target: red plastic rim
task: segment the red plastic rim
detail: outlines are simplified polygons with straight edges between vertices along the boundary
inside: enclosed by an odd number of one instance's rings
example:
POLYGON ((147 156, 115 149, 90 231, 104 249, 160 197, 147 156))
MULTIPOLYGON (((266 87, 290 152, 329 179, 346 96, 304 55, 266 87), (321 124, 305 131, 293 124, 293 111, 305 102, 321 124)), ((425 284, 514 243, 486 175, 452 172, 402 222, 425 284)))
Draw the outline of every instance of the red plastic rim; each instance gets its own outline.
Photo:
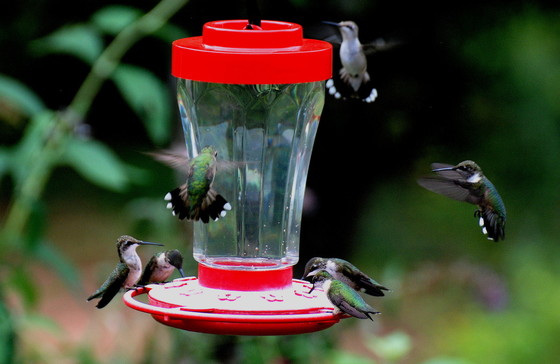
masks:
POLYGON ((291 265, 281 269, 257 270, 240 270, 230 269, 227 262, 223 262, 224 267, 221 269, 203 264, 198 264, 198 279, 200 285, 209 288, 237 291, 255 291, 278 290, 289 288, 292 284, 293 269, 291 265))
POLYGON ((187 277, 162 285, 150 285, 137 290, 129 290, 123 297, 125 304, 133 309, 150 314, 156 321, 169 326, 185 330, 197 332, 228 335, 283 335, 307 333, 323 330, 339 322, 345 315, 337 314, 321 289, 308 293, 311 287, 308 282, 293 279, 293 289, 278 291, 261 291, 245 292, 210 289, 199 286, 196 277, 187 277), (147 293, 148 303, 140 302, 136 297, 147 293))
POLYGON ((172 43, 172 73, 175 77, 206 82, 240 84, 283 84, 322 81, 330 78, 332 74, 332 47, 330 43, 323 41, 303 38, 303 31, 300 25, 293 23, 262 20, 260 29, 246 29, 248 20, 212 21, 204 25, 202 36, 179 39, 172 43))

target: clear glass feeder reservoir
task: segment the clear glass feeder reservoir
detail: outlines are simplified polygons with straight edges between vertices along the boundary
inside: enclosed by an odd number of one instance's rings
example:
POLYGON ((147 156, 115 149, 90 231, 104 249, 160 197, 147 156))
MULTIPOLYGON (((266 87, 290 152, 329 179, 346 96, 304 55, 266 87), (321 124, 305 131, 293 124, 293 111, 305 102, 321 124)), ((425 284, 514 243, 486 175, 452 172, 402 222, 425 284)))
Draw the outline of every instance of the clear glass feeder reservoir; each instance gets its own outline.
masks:
POLYGON ((177 40, 173 44, 172 72, 178 82, 178 103, 189 157, 194 159, 205 146, 212 146, 217 152, 217 170, 212 188, 227 200, 232 207, 223 218, 206 223, 194 222, 193 256, 199 263, 198 278, 179 279, 166 285, 148 286, 149 306, 132 299, 143 291, 127 292, 125 302, 131 307, 151 313, 159 322, 189 330, 214 333, 259 335, 300 333, 320 330, 338 322, 332 306, 319 289, 309 294, 311 286, 305 282, 292 279, 292 266, 298 262, 301 219, 306 179, 313 144, 324 102, 324 81, 331 77, 331 44, 322 41, 303 39, 301 26, 293 23, 262 21, 261 26, 247 29, 247 20, 214 21, 204 25, 203 36, 177 40))

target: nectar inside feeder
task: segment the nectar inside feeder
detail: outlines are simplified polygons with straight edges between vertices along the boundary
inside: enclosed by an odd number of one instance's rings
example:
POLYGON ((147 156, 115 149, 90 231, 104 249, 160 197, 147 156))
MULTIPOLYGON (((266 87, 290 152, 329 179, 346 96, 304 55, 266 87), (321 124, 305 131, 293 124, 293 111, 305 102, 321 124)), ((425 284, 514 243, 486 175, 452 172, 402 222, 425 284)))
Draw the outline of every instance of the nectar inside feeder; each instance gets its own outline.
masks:
POLYGON ((212 188, 230 203, 231 209, 226 215, 208 223, 194 222, 193 256, 198 263, 198 277, 188 277, 126 293, 124 299, 128 306, 150 314, 158 321, 167 325, 191 331, 235 335, 279 335, 311 332, 328 328, 341 319, 321 289, 311 291, 311 284, 293 278, 292 268, 299 260, 299 242, 304 193, 310 157, 324 102, 325 81, 332 76, 332 46, 327 42, 303 38, 302 26, 296 24, 273 21, 262 21, 260 27, 247 28, 248 20, 211 21, 203 26, 203 36, 180 39, 172 44, 172 74, 177 77, 179 109, 189 158, 195 158, 205 146, 212 146, 217 152, 217 168, 212 188), (148 303, 139 302, 135 296, 147 294, 148 303))

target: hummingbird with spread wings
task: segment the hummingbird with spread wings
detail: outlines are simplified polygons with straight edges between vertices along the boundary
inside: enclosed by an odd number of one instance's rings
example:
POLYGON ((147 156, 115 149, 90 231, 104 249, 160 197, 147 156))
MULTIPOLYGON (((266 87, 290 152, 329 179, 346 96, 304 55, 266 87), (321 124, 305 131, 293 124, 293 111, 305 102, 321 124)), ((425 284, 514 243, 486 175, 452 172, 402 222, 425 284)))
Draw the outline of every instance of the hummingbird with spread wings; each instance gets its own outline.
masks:
POLYGON ((484 234, 486 234, 489 240, 497 241, 505 239, 506 208, 503 201, 495 186, 492 183, 483 173, 481 168, 474 162, 470 160, 466 160, 456 165, 452 165, 439 163, 432 163, 432 169, 437 175, 418 179, 418 183, 423 187, 431 191, 445 196, 455 200, 467 202, 478 206, 478 210, 475 211, 475 217, 478 217, 480 226, 484 234))
POLYGON ((166 194, 164 198, 167 202, 167 208, 172 209, 172 214, 182 220, 185 219, 195 221, 201 221, 206 224, 211 220, 215 221, 225 216, 227 212, 232 208, 229 202, 213 188, 213 183, 218 169, 217 152, 215 148, 211 146, 205 146, 196 157, 190 159, 186 157, 167 152, 161 153, 151 153, 155 159, 176 168, 186 169, 186 182, 182 185, 172 190, 166 194))
POLYGON ((338 99, 343 99, 350 98, 359 99, 367 103, 374 102, 378 95, 378 92, 373 86, 368 68, 368 55, 381 51, 392 49, 400 43, 396 41, 387 41, 382 38, 379 38, 372 42, 363 44, 359 40, 357 23, 350 21, 342 21, 338 23, 325 21, 323 23, 337 27, 339 31, 339 37, 334 38, 330 37, 325 40, 329 41, 339 48, 339 57, 334 63, 336 66, 340 62, 340 67, 338 74, 334 72, 333 78, 327 81, 326 85, 329 94, 338 99))

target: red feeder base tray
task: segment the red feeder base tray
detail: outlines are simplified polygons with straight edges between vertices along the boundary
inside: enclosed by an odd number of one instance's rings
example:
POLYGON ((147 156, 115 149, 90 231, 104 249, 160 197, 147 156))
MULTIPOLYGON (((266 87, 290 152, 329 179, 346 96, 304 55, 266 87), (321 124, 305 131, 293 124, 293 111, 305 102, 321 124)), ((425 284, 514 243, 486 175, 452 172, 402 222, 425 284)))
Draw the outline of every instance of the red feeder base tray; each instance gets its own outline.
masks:
POLYGON ((197 332, 228 335, 284 335, 314 332, 329 328, 346 316, 335 313, 335 309, 321 289, 316 289, 310 294, 312 286, 309 282, 293 279, 291 286, 279 290, 243 291, 202 287, 196 277, 188 277, 175 280, 169 283, 149 285, 143 288, 126 292, 123 298, 126 305, 136 310, 151 314, 156 321, 166 325, 185 330, 197 332), (140 302, 135 297, 147 293, 148 303, 140 302))

